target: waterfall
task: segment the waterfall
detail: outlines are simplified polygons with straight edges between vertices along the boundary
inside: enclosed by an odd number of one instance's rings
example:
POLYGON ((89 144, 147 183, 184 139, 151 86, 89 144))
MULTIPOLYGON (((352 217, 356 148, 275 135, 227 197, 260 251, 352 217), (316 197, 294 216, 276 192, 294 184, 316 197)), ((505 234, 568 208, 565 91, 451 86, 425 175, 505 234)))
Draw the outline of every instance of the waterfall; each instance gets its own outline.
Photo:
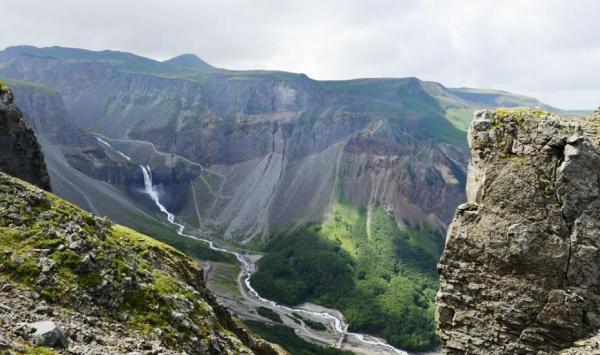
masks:
POLYGON ((184 229, 184 225, 175 222, 175 215, 169 212, 166 208, 160 201, 158 193, 154 187, 152 179, 152 173, 150 167, 148 166, 145 167, 140 165, 142 171, 144 182, 145 192, 149 195, 161 212, 165 214, 167 217, 168 222, 176 226, 177 228, 177 233, 181 235, 184 229))

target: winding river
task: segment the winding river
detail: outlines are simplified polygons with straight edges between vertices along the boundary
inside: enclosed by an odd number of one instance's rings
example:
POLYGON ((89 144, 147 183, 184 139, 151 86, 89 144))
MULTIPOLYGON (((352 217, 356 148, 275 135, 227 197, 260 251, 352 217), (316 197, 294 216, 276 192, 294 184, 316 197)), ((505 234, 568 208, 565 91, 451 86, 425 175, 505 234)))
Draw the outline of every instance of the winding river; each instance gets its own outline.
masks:
MULTIPOLYGON (((143 176, 145 193, 152 199, 159 210, 166 215, 168 222, 176 227, 176 231, 180 236, 197 240, 207 243, 210 249, 217 251, 234 255, 241 265, 241 277, 246 288, 249 294, 257 300, 271 308, 277 309, 285 311, 306 314, 333 324, 336 332, 340 335, 342 342, 349 338, 354 338, 359 342, 374 348, 385 349, 389 352, 397 354, 408 355, 408 353, 392 346, 383 340, 369 335, 359 333, 347 332, 348 326, 343 319, 327 312, 316 312, 298 308, 294 308, 279 304, 271 300, 261 297, 257 291, 253 288, 250 282, 250 277, 255 270, 255 266, 251 260, 245 255, 238 252, 221 247, 212 241, 185 233, 185 227, 183 224, 176 222, 174 214, 168 211, 160 201, 158 192, 155 188, 152 179, 152 172, 149 166, 140 166, 143 176)), ((131 158, 113 147, 106 141, 96 136, 99 141, 112 149, 127 160, 131 161, 131 158)))

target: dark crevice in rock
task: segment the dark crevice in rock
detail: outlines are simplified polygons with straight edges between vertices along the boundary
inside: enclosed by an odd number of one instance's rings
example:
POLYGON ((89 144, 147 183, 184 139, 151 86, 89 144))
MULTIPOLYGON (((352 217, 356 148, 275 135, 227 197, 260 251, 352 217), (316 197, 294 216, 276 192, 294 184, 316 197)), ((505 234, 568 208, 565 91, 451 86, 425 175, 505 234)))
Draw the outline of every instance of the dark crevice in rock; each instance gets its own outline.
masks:
MULTIPOLYGON (((555 187, 555 192, 558 203, 562 206, 561 211, 561 217, 563 222, 567 227, 568 256, 567 261, 565 266, 564 277, 564 284, 563 288, 566 290, 569 286, 569 282, 568 275, 571 261, 572 253, 572 242, 573 224, 568 219, 564 212, 564 200, 561 196, 558 189, 555 187)), ((565 158, 565 154, 566 142, 563 142, 563 144, 559 146, 552 147, 555 154, 557 158, 556 163, 554 169, 554 182, 555 186, 559 186, 560 182, 556 180, 560 177, 558 171, 564 162, 565 158)))

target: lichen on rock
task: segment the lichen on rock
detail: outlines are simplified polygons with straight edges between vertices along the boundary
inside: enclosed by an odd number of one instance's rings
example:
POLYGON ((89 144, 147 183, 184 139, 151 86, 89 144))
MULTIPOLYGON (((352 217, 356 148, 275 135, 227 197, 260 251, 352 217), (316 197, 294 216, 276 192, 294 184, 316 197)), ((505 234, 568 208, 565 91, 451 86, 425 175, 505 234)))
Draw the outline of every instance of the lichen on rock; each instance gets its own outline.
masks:
POLYGON ((472 152, 467 185, 467 203, 459 206, 448 232, 446 248, 438 266, 441 277, 441 286, 438 295, 438 331, 445 354, 460 354, 552 353, 568 350, 576 341, 595 335, 600 326, 600 122, 598 114, 575 120, 565 119, 541 111, 519 110, 477 111, 469 131, 469 144, 472 152))

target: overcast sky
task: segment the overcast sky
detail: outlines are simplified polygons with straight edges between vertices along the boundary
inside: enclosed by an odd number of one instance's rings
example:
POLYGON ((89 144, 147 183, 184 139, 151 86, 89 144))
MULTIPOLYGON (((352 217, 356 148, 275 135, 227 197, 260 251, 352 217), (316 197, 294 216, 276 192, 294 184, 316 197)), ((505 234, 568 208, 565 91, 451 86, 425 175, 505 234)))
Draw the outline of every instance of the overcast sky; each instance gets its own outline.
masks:
POLYGON ((314 79, 344 79, 364 77, 399 77, 412 76, 440 82, 450 87, 463 86, 503 89, 536 97, 550 104, 564 108, 593 108, 600 105, 600 1, 588 0, 567 1, 549 0, 474 0, 470 1, 364 0, 331 1, 325 0, 139 0, 51 0, 0 0, 2 29, 0 33, 0 47, 23 44, 42 46, 60 45, 98 50, 107 49, 127 51, 161 60, 183 53, 193 53, 215 66, 232 69, 275 69, 305 73, 314 79))

